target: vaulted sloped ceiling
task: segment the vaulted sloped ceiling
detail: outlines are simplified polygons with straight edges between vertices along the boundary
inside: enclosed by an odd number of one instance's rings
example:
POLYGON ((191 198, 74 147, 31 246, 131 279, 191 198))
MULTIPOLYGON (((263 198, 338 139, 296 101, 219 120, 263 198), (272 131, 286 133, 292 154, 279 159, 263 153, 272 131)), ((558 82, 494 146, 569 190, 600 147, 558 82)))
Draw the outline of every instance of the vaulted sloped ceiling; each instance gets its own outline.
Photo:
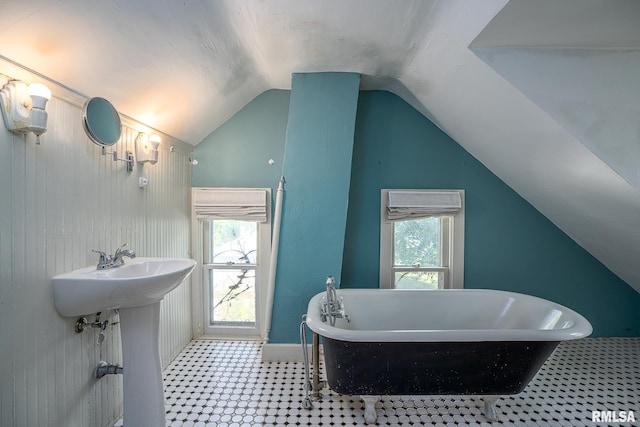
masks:
POLYGON ((636 289, 640 291, 640 270, 632 265, 640 256, 640 127, 637 122, 640 114, 640 2, 629 0, 604 1, 594 0, 566 0, 541 4, 519 0, 509 2, 472 42, 471 49, 475 54, 558 124, 567 135, 562 138, 526 142, 538 144, 537 152, 545 151, 550 158, 542 159, 536 169, 541 173, 533 183, 522 183, 518 188, 513 173, 502 177, 566 232, 636 289), (569 141, 583 145, 568 151, 569 141), (546 188, 545 194, 536 194, 546 188))
POLYGON ((632 185, 640 188, 640 142, 640 126, 636 123, 640 113, 640 27, 637 19, 640 15, 640 2, 631 0, 613 2, 574 0, 565 0, 551 3, 543 8, 535 6, 535 2, 512 2, 505 6, 472 43, 471 48, 484 61, 558 122, 582 143, 632 185))
POLYGON ((120 112, 194 146, 264 90, 289 87, 293 72, 345 71, 362 73, 362 88, 391 90, 423 113, 616 274, 640 292, 640 147, 638 66, 640 3, 634 0, 562 0, 558 1, 496 0, 215 0, 174 1, 170 0, 27 0, 0 2, 0 15, 5 23, 0 30, 0 72, 11 76, 17 63, 87 96, 101 96, 111 100, 120 112))

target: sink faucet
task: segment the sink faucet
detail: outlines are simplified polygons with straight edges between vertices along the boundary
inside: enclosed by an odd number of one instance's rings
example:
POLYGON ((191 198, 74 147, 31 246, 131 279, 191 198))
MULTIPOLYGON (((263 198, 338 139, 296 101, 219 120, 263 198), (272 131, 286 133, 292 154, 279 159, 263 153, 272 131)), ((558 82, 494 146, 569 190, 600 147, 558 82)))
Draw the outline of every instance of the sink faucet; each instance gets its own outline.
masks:
POLYGON ((126 249, 122 249, 127 245, 127 242, 117 249, 113 256, 107 254, 103 251, 97 250, 92 250, 92 252, 98 253, 100 256, 99 261, 97 265, 97 269, 100 270, 108 269, 120 266, 124 264, 123 257, 135 258, 136 255, 134 251, 126 249))

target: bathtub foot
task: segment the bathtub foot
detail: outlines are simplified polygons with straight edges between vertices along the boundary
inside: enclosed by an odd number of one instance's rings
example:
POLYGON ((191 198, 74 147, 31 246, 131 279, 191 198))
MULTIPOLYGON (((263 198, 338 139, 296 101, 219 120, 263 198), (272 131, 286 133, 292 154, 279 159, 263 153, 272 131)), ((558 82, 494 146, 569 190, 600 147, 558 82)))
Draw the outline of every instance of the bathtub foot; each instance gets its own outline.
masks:
POLYGON ((380 400, 380 396, 366 396, 362 395, 361 398, 365 404, 364 413, 364 417, 367 424, 375 424, 377 420, 377 414, 375 408, 375 404, 380 400))
POLYGON ((497 421, 498 419, 497 411, 496 406, 496 402, 499 398, 499 396, 483 396, 483 414, 488 420, 493 421, 497 421))

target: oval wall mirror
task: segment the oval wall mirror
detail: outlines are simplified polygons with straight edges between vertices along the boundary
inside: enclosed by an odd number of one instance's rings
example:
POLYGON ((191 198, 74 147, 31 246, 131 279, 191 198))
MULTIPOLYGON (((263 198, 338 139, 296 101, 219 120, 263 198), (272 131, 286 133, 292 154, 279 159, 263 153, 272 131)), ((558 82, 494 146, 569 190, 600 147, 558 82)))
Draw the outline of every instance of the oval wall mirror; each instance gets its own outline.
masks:
POLYGON ((87 100, 84 106, 83 117, 83 125, 86 133, 93 142, 101 146, 110 146, 116 143, 120 139, 121 133, 121 121, 118 113, 111 103, 106 99, 98 97, 94 97, 87 100))

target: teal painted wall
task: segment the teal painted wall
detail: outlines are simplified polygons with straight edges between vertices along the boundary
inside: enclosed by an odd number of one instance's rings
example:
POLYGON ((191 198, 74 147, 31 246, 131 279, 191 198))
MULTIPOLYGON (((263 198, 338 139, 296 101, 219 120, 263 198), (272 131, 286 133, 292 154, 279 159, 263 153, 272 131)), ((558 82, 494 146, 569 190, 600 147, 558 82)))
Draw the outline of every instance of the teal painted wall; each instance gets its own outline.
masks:
POLYGON ((194 150, 194 158, 198 160, 198 165, 194 166, 192 181, 194 187, 235 187, 262 188, 269 187, 276 190, 282 171, 282 163, 289 107, 290 91, 278 90, 270 90, 261 94, 196 146, 194 150), (270 159, 276 162, 272 165, 267 164, 270 159))
MULTIPOLYGON (((466 191, 465 287, 503 289, 540 296, 566 305, 579 311, 593 323, 595 336, 640 336, 640 295, 579 246, 427 119, 398 97, 388 92, 366 91, 359 94, 351 173, 350 192, 342 270, 342 287, 377 287, 379 278, 379 208, 381 188, 402 187, 462 188, 466 191)), ((258 97, 196 147, 195 154, 200 163, 194 170, 193 186, 237 186, 276 187, 280 175, 290 95, 290 91, 268 91, 258 97), (254 163, 242 163, 243 156, 256 159, 254 163), (277 163, 269 168, 266 161, 272 157, 277 163), (225 168, 228 162, 234 163, 234 168, 225 168)), ((281 312, 289 309, 277 293, 276 306, 281 312)), ((274 318, 272 333, 282 328, 281 319, 274 318)), ((297 306, 290 310, 296 313, 301 309, 297 306)))
POLYGON ((318 292, 323 291, 326 275, 334 275, 339 278, 341 274, 349 193, 350 175, 360 75, 351 73, 293 74, 290 106, 283 165, 285 185, 278 261, 270 343, 290 343, 299 341, 299 325, 302 315, 306 312, 309 299, 318 292))
POLYGON ((485 288, 507 290, 543 297, 575 309, 591 321, 595 336, 640 336, 638 317, 640 310, 640 295, 594 258, 431 122, 401 99, 390 92, 361 92, 357 118, 349 208, 342 280, 342 287, 378 287, 379 278, 380 190, 384 188, 406 188, 465 189, 465 288, 485 288))

